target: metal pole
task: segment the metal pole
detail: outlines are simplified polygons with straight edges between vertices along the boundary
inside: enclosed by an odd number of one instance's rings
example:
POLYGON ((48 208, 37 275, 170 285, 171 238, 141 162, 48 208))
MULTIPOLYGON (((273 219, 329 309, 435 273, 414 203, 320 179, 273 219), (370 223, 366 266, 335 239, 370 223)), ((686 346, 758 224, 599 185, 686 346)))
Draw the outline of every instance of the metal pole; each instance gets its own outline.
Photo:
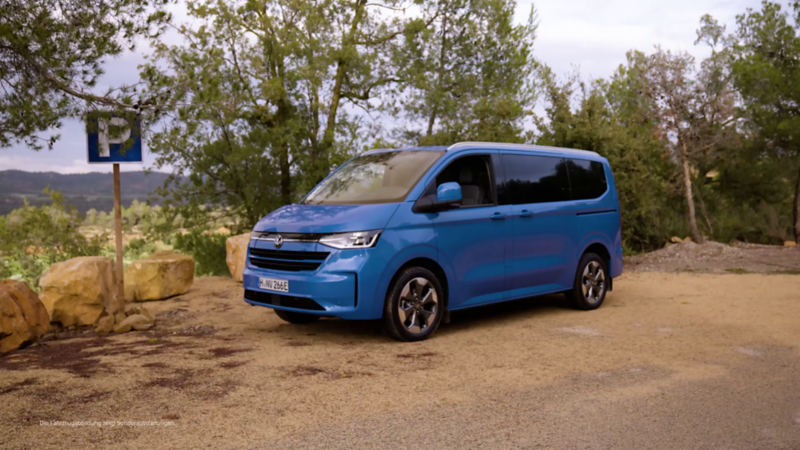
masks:
POLYGON ((115 163, 113 167, 114 203, 115 221, 116 259, 116 266, 115 264, 117 291, 118 297, 117 302, 118 308, 117 313, 124 312, 124 303, 123 262, 122 222, 121 211, 120 176, 119 164, 115 163))

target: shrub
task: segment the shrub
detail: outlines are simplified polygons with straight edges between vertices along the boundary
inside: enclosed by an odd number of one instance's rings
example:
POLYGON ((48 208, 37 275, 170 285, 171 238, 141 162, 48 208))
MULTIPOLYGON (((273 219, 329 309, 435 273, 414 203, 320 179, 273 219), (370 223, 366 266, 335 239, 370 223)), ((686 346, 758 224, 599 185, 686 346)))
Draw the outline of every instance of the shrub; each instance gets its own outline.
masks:
POLYGON ((0 218, 0 278, 10 278, 22 280, 34 289, 38 289, 38 283, 42 273, 52 264, 79 256, 95 256, 101 254, 108 237, 104 234, 88 239, 77 230, 81 221, 75 208, 65 203, 64 198, 59 192, 45 189, 45 193, 50 195, 52 204, 38 207, 30 206, 26 201, 23 207, 12 211, 5 217, 0 218))
POLYGON ((226 261, 226 245, 227 235, 219 234, 207 234, 198 230, 194 230, 186 234, 180 234, 176 235, 173 241, 175 250, 192 256, 195 261, 196 275, 201 276, 230 276, 226 261))

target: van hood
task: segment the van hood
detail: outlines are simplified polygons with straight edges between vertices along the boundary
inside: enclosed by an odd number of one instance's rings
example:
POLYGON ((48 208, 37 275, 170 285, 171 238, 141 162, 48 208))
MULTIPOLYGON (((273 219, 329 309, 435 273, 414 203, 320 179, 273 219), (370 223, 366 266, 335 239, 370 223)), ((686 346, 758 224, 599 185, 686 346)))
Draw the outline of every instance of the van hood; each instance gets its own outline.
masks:
POLYGON ((398 207, 400 203, 391 203, 389 204, 350 205, 312 205, 296 204, 286 205, 274 211, 259 221, 253 231, 266 232, 305 233, 328 233, 358 231, 364 231, 384 228, 398 207))

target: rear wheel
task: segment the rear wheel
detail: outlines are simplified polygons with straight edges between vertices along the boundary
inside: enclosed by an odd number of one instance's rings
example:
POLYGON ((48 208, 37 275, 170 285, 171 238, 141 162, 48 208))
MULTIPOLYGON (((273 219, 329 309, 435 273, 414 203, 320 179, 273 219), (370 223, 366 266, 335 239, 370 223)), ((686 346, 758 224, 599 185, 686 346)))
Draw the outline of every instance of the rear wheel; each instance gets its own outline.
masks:
POLYGON ((426 339, 433 334, 441 322, 444 311, 444 297, 440 282, 432 272, 422 267, 411 267, 403 271, 393 283, 387 295, 384 312, 384 325, 391 337, 401 341, 418 341, 426 339))
POLYGON ((320 316, 277 309, 274 309, 275 313, 283 320, 290 323, 295 324, 307 324, 315 322, 319 320, 320 316))
POLYGON ((565 293, 566 297, 573 305, 576 309, 587 310, 592 310, 598 308, 604 301, 610 280, 610 276, 608 270, 608 265, 605 259, 594 253, 586 253, 580 260, 575 277, 573 289, 565 293))

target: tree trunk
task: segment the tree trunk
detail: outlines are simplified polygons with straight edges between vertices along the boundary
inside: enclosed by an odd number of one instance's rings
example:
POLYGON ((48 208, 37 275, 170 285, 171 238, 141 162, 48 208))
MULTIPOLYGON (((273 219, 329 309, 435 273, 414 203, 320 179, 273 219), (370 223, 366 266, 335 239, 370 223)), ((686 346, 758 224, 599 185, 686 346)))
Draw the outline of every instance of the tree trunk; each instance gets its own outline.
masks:
MULTIPOLYGON (((314 184, 320 181, 327 175, 328 168, 328 158, 330 150, 333 146, 335 135, 335 128, 341 99, 341 95, 344 79, 348 69, 347 61, 343 55, 337 63, 335 78, 331 94, 331 101, 328 110, 326 126, 321 144, 314 158, 315 168, 320 168, 319 173, 315 174, 314 184)), ((358 0, 355 6, 355 10, 349 33, 342 38, 342 53, 347 53, 343 50, 349 46, 354 46, 353 42, 364 14, 364 10, 367 0, 358 0)))
POLYGON ((794 209, 793 213, 794 223, 795 241, 800 247, 800 170, 798 176, 795 195, 794 202, 794 209))
MULTIPOLYGON (((445 13, 442 23, 442 33, 438 72, 437 77, 437 84, 436 89, 440 95, 441 94, 443 78, 445 70, 445 63, 447 39, 447 16, 445 13)), ((431 114, 429 120, 426 136, 430 137, 432 134, 436 119, 439 99, 435 99, 431 114)))
POLYGON ((692 188, 691 175, 689 165, 687 150, 685 145, 682 140, 679 139, 680 151, 680 155, 683 172, 684 182, 684 189, 689 215, 689 222, 693 240, 698 243, 703 243, 703 239, 699 232, 697 225, 692 188))
POLYGON ((280 187, 281 201, 283 205, 292 204, 291 191, 291 178, 288 146, 284 146, 279 155, 280 177, 280 187))

